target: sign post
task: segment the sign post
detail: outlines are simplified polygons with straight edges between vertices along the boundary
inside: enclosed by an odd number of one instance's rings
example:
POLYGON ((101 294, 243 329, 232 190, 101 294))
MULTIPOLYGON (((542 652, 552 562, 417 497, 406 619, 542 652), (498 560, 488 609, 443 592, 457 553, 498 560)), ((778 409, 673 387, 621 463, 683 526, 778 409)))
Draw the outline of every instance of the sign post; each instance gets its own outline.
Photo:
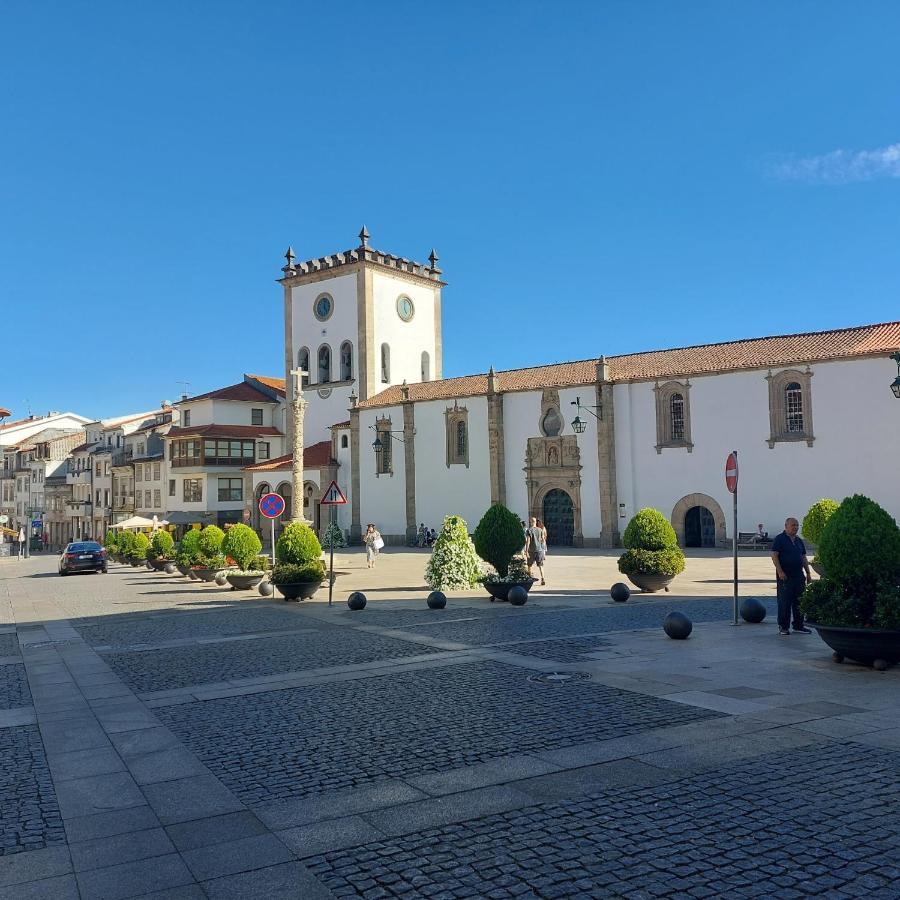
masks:
POLYGON ((275 519, 282 515, 286 506, 284 498, 280 495, 276 493, 267 493, 260 498, 258 506, 260 512, 264 517, 269 519, 271 524, 271 541, 272 561, 273 569, 275 565, 275 519))
MULTIPOLYGON (((344 505, 347 501, 345 496, 335 481, 332 481, 322 498, 320 505, 326 505, 330 507, 329 526, 329 532, 331 532, 336 520, 336 507, 339 505, 344 505)), ((329 571, 329 586, 328 605, 332 606, 332 601, 334 577, 333 563, 334 553, 334 537, 333 533, 329 533, 330 556, 329 571)))
POLYGON ((733 618, 732 625, 739 626, 738 589, 738 554, 737 550, 738 538, 738 479, 739 475, 737 453, 735 449, 729 455, 726 461, 725 473, 726 487, 733 496, 733 618))

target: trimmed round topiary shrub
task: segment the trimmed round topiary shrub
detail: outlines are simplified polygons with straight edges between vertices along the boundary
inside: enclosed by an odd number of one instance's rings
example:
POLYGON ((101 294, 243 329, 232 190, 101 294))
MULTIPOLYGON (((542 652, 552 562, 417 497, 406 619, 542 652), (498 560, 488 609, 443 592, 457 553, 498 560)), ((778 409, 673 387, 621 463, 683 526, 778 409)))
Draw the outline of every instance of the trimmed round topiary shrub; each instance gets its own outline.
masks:
POLYGON ((257 571, 256 565, 262 546, 260 539, 253 529, 243 524, 235 524, 228 529, 222 542, 221 550, 224 555, 233 559, 242 572, 257 571))
POLYGON ((844 500, 828 520, 822 533, 817 558, 823 566, 828 579, 839 584, 847 596, 855 596, 865 604, 860 613, 863 620, 869 621, 879 584, 886 581, 895 584, 900 577, 900 529, 892 517, 874 501, 862 495, 855 495, 844 500))
POLYGON ((199 543, 201 531, 195 529, 191 529, 185 533, 179 545, 177 556, 177 560, 181 565, 188 566, 193 566, 200 552, 199 543))
POLYGON ((118 537, 118 551, 122 556, 126 557, 130 556, 134 546, 134 540, 135 536, 133 532, 123 530, 118 537))
POLYGON ((433 590, 441 590, 468 589, 478 584, 482 576, 480 561, 468 533, 466 522, 459 516, 452 515, 446 517, 437 538, 425 572, 425 583, 433 590))
POLYGON ((217 557, 221 552, 222 543, 224 539, 224 531, 213 524, 205 527, 200 531, 198 543, 198 549, 205 557, 217 557))
POLYGON ((112 530, 107 530, 104 540, 104 546, 110 555, 118 552, 118 538, 116 532, 112 530))
POLYGON ((168 531, 161 530, 157 530, 150 539, 150 545, 154 553, 156 559, 165 559, 171 557, 174 547, 174 541, 168 531))
POLYGON ((139 532, 134 536, 134 543, 129 555, 138 560, 145 560, 147 557, 147 552, 150 545, 150 541, 146 534, 139 532))
POLYGON ((513 556, 524 548, 525 537, 519 518, 502 504, 496 503, 487 510, 477 525, 472 539, 477 555, 494 567, 501 578, 507 577, 510 561, 513 556))
POLYGON ((824 498, 813 504, 804 517, 802 523, 802 537, 818 548, 826 524, 835 511, 840 507, 835 500, 824 498))
POLYGON ((309 526, 300 522, 291 522, 284 530, 276 543, 276 558, 280 563, 298 565, 319 560, 322 553, 322 548, 315 534, 309 526))
POLYGON ((638 511, 631 519, 623 535, 623 546, 628 549, 637 549, 655 551, 673 549, 678 547, 677 540, 673 527, 660 511, 650 508, 645 508, 638 511))

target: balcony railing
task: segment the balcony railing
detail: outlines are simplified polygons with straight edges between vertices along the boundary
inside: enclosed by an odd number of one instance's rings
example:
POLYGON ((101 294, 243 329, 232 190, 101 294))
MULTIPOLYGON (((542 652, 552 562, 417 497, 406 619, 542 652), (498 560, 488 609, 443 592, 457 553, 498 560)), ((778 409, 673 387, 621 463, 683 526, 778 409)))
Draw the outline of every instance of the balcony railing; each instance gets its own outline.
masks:
POLYGON ((133 458, 133 453, 130 448, 115 450, 112 455, 112 466, 121 466, 130 464, 133 458))

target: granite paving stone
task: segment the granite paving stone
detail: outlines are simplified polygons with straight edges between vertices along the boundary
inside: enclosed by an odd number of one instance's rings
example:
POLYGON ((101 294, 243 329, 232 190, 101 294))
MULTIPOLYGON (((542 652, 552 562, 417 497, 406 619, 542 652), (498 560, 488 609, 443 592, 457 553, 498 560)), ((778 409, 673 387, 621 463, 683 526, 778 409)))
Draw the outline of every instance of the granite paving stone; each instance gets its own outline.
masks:
POLYGON ((25 667, 20 664, 11 664, 9 665, 0 665, 0 709, 7 709, 32 706, 32 698, 27 679, 25 667))
POLYGON ((381 676, 347 685, 340 682, 156 709, 156 713, 236 796, 249 805, 345 790, 385 780, 400 779, 482 763, 501 757, 551 749, 713 717, 718 713, 611 688, 588 681, 563 685, 530 683, 526 669, 489 661, 475 661, 464 664, 381 676))

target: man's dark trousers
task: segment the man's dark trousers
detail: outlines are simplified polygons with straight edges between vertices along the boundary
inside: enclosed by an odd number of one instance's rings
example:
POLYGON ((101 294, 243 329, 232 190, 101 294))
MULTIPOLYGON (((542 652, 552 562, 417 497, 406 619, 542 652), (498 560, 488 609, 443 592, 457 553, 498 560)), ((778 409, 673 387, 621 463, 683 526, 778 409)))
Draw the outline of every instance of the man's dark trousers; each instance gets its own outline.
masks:
POLYGON ((778 626, 782 630, 788 630, 793 616, 793 628, 797 630, 803 627, 804 619, 799 607, 799 599, 806 587, 806 576, 802 574, 798 576, 789 576, 786 580, 777 579, 778 626))

